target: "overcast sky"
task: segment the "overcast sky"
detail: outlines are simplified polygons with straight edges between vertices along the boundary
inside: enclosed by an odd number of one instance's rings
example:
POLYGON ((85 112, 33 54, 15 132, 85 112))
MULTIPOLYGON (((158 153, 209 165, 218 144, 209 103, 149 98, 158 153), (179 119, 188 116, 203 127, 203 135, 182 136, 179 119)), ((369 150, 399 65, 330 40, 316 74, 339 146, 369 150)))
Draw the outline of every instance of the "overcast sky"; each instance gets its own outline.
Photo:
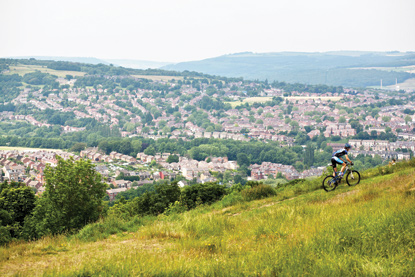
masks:
POLYGON ((237 0, 112 0, 73 0, 69 1, 53 0, 0 0, 0 56, 45 56, 90 57, 120 59, 135 59, 174 62, 205 59, 225 54, 248 51, 257 52, 301 51, 308 52, 341 50, 398 51, 415 51, 415 0, 257 0, 253 1, 237 0))

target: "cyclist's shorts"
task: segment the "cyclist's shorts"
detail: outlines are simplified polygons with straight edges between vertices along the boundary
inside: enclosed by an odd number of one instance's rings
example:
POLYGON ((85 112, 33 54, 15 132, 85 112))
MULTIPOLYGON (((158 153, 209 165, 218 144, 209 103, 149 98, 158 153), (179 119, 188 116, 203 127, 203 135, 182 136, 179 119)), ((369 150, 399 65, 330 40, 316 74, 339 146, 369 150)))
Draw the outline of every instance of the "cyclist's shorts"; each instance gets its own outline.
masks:
POLYGON ((334 156, 334 158, 333 156, 331 160, 332 164, 332 166, 334 169, 337 165, 338 164, 343 164, 344 162, 340 159, 339 158, 334 156))

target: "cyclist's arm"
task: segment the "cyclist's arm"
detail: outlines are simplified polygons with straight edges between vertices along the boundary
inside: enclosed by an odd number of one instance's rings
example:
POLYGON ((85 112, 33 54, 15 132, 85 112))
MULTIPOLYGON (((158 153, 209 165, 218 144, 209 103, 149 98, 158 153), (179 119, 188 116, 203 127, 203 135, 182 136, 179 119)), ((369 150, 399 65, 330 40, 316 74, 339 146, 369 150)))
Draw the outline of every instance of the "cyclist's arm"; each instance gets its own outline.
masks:
POLYGON ((345 157, 349 163, 353 163, 352 162, 349 158, 348 155, 345 155, 345 157))

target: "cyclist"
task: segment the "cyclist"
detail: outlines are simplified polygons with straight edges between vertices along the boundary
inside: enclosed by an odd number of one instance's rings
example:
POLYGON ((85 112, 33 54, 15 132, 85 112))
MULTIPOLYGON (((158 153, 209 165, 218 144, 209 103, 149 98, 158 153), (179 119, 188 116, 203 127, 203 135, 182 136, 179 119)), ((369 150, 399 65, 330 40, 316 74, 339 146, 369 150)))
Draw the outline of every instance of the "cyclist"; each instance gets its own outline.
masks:
POLYGON ((332 165, 334 173, 333 174, 335 178, 337 171, 337 164, 341 164, 342 166, 341 170, 339 174, 340 178, 343 176, 345 168, 346 168, 346 161, 341 157, 345 156, 346 160, 352 165, 353 165, 353 162, 349 159, 348 155, 348 151, 352 148, 350 144, 348 143, 346 143, 343 149, 338 150, 333 153, 331 160, 332 165))

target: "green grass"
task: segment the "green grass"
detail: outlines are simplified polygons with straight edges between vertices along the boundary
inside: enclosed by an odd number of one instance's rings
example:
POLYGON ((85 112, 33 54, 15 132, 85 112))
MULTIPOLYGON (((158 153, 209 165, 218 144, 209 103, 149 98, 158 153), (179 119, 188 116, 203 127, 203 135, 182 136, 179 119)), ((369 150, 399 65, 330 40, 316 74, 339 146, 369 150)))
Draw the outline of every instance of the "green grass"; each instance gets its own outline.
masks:
POLYGON ((275 196, 247 202, 236 193, 210 206, 202 206, 184 213, 132 219, 117 217, 108 218, 87 226, 77 235, 69 236, 47 237, 35 242, 16 242, 7 247, 0 248, 0 275, 117 276, 246 276, 273 276, 277 275, 290 276, 306 275, 315 276, 348 276, 353 275, 376 276, 410 276, 415 274, 415 160, 410 163, 400 163, 395 167, 375 168, 362 173, 363 180, 358 186, 352 187, 342 184, 335 191, 327 193, 320 188, 321 178, 303 182, 291 182, 277 187, 275 196))

